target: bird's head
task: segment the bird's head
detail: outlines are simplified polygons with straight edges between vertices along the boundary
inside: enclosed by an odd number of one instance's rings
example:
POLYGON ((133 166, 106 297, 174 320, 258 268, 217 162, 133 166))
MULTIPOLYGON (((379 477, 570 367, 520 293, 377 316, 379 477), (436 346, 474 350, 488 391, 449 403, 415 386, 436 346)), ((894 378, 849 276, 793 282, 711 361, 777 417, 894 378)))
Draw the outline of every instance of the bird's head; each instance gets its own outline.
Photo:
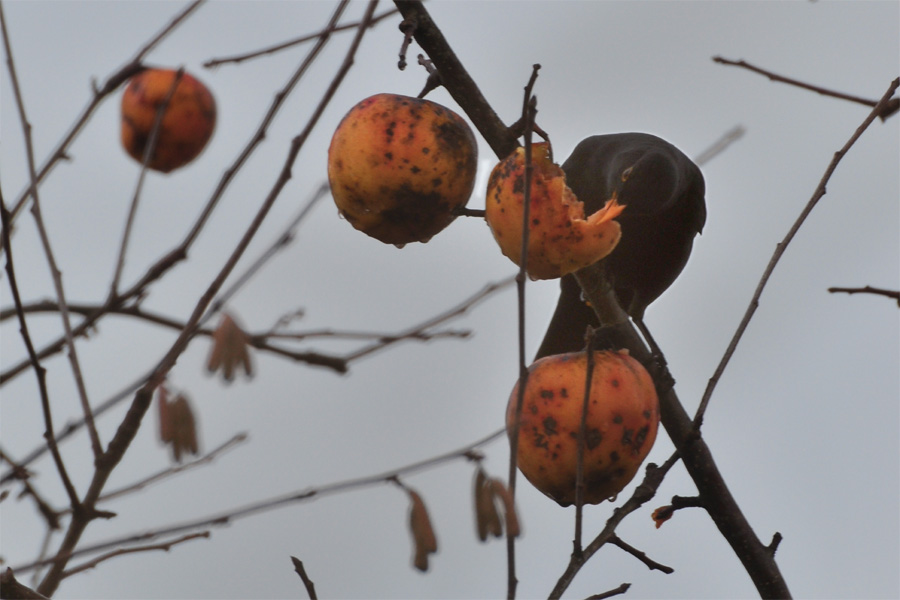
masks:
POLYGON ((627 152, 617 156, 609 172, 610 180, 608 184, 609 189, 615 191, 618 201, 627 206, 626 216, 658 213, 677 200, 677 192, 682 188, 679 184, 679 173, 677 166, 669 155, 654 151, 642 151, 640 152, 627 152))

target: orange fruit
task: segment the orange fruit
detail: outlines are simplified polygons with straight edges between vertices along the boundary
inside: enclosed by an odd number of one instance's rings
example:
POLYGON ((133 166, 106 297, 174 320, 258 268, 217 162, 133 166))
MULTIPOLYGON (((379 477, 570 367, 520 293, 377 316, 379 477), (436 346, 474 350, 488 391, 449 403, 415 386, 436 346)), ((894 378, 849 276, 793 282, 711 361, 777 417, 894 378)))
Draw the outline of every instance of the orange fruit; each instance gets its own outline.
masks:
MULTIPOLYGON (((584 448, 583 473, 585 504, 597 504, 618 494, 633 478, 652 447, 657 435, 659 416, 658 397, 651 377, 641 364, 626 352, 596 351, 590 389, 584 448)), ((536 488, 563 506, 575 504, 578 442, 582 416, 588 353, 578 352, 545 357, 530 365, 520 423, 517 453, 518 468, 536 488)), ((508 434, 512 438, 518 397, 518 383, 510 396, 506 416, 508 434)))
MULTIPOLYGON (((583 205, 566 184, 565 174, 559 166, 552 162, 550 145, 546 143, 534 143, 532 147, 532 170, 530 195, 528 257, 526 269, 531 279, 548 279, 557 278, 592 264, 606 256, 615 248, 620 236, 620 225, 614 219, 624 208, 612 199, 601 209, 585 218, 583 205)), ((503 253, 515 263, 521 265, 525 177, 525 150, 521 147, 495 166, 490 176, 486 197, 486 220, 503 253)))
MULTIPOLYGON (((155 148, 148 164, 148 168, 166 173, 188 164, 202 152, 212 135, 216 124, 216 104, 211 92, 191 74, 183 73, 163 117, 155 148)), ((158 109, 168 95, 175 80, 176 71, 167 69, 147 69, 132 77, 124 90, 121 106, 121 139, 123 147, 132 158, 141 163, 152 132, 158 109)))
POLYGON ((473 189, 477 167, 477 144, 470 128, 462 118, 448 108, 427 100, 391 94, 377 94, 361 101, 348 112, 335 130, 328 153, 328 176, 334 200, 341 214, 355 228, 385 243, 400 245, 411 242, 426 242, 456 219, 453 211, 467 203, 473 189))

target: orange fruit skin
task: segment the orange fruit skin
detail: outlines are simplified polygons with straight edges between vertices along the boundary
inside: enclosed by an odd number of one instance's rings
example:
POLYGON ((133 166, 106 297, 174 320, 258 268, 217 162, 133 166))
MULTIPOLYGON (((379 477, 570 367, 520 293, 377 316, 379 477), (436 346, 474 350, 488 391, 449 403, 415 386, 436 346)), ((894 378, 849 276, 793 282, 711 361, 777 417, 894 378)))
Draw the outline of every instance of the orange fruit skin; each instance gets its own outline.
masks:
MULTIPOLYGON (((557 278, 592 264, 612 252, 620 237, 620 225, 613 219, 625 208, 612 200, 596 212, 586 217, 582 203, 567 186, 565 172, 550 159, 550 146, 546 143, 534 143, 532 147, 532 168, 530 194, 527 274, 533 279, 546 279, 557 278)), ((495 166, 489 178, 486 196, 486 220, 502 252, 516 264, 521 265, 525 178, 525 149, 521 147, 495 166)))
POLYGON ((328 176, 334 200, 341 213, 353 227, 385 243, 400 245, 411 242, 426 242, 456 219, 453 210, 466 204, 473 190, 477 168, 477 145, 472 131, 461 117, 447 108, 427 100, 391 94, 377 94, 361 101, 346 114, 333 135, 328 154, 328 176))
MULTIPOLYGON (((214 132, 217 112, 214 97, 204 85, 188 73, 183 73, 163 117, 155 149, 147 167, 166 174, 191 162, 203 151, 214 132)), ((167 96, 175 79, 176 71, 165 69, 147 69, 131 78, 124 91, 121 104, 121 142, 127 153, 141 164, 145 149, 150 137, 158 109, 167 96)))
MULTIPOLYGON (((594 353, 594 363, 588 411, 584 452, 584 503, 597 504, 618 494, 633 478, 652 447, 657 435, 659 416, 658 398, 651 377, 640 363, 625 352, 598 351, 594 353)), ((578 441, 583 405, 587 363, 587 352, 547 356, 530 366, 521 416, 517 454, 518 468, 536 488, 563 506, 575 504, 578 441)), ((518 383, 509 398, 506 417, 508 435, 512 438, 518 394, 518 383)))

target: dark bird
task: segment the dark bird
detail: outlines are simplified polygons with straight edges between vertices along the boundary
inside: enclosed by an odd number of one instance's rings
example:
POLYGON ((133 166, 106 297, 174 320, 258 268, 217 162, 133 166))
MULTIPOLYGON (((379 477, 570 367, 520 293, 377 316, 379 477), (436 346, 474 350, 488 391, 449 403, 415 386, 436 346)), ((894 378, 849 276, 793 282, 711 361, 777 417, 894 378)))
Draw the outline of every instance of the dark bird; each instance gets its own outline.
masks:
MULTIPOLYGON (((695 236, 701 232, 706 220, 705 185, 701 171, 686 155, 665 140, 646 133, 621 133, 592 136, 580 142, 562 166, 566 174, 568 186, 583 203, 586 216, 600 209, 613 194, 627 207, 618 219, 623 236, 614 251, 604 259, 606 271, 620 305, 630 316, 654 350, 656 346, 643 323, 644 310, 671 285, 684 268, 690 254, 695 236)), ((561 296, 536 357, 579 350, 584 347, 584 335, 588 325, 600 327, 595 312, 583 301, 581 288, 572 274, 561 278, 561 296)))

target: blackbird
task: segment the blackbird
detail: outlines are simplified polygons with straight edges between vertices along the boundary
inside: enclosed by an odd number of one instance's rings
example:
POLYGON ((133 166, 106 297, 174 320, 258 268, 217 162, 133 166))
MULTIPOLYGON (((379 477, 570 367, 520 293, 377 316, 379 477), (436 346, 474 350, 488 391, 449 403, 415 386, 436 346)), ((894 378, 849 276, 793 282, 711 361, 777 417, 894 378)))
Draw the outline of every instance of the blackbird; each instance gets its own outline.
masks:
MULTIPOLYGON (((646 133, 620 133, 592 136, 580 142, 562 166, 566 174, 568 186, 583 203, 586 216, 596 211, 614 194, 626 208, 618 218, 622 234, 619 244, 603 262, 619 304, 631 317, 653 349, 658 350, 643 323, 644 309, 672 284, 686 264, 696 235, 701 232, 706 220, 705 185, 701 171, 687 156, 665 140, 646 133)), ((584 346, 584 336, 587 325, 600 326, 592 308, 583 301, 581 288, 572 274, 561 278, 561 296, 536 357, 581 350, 584 346)))

